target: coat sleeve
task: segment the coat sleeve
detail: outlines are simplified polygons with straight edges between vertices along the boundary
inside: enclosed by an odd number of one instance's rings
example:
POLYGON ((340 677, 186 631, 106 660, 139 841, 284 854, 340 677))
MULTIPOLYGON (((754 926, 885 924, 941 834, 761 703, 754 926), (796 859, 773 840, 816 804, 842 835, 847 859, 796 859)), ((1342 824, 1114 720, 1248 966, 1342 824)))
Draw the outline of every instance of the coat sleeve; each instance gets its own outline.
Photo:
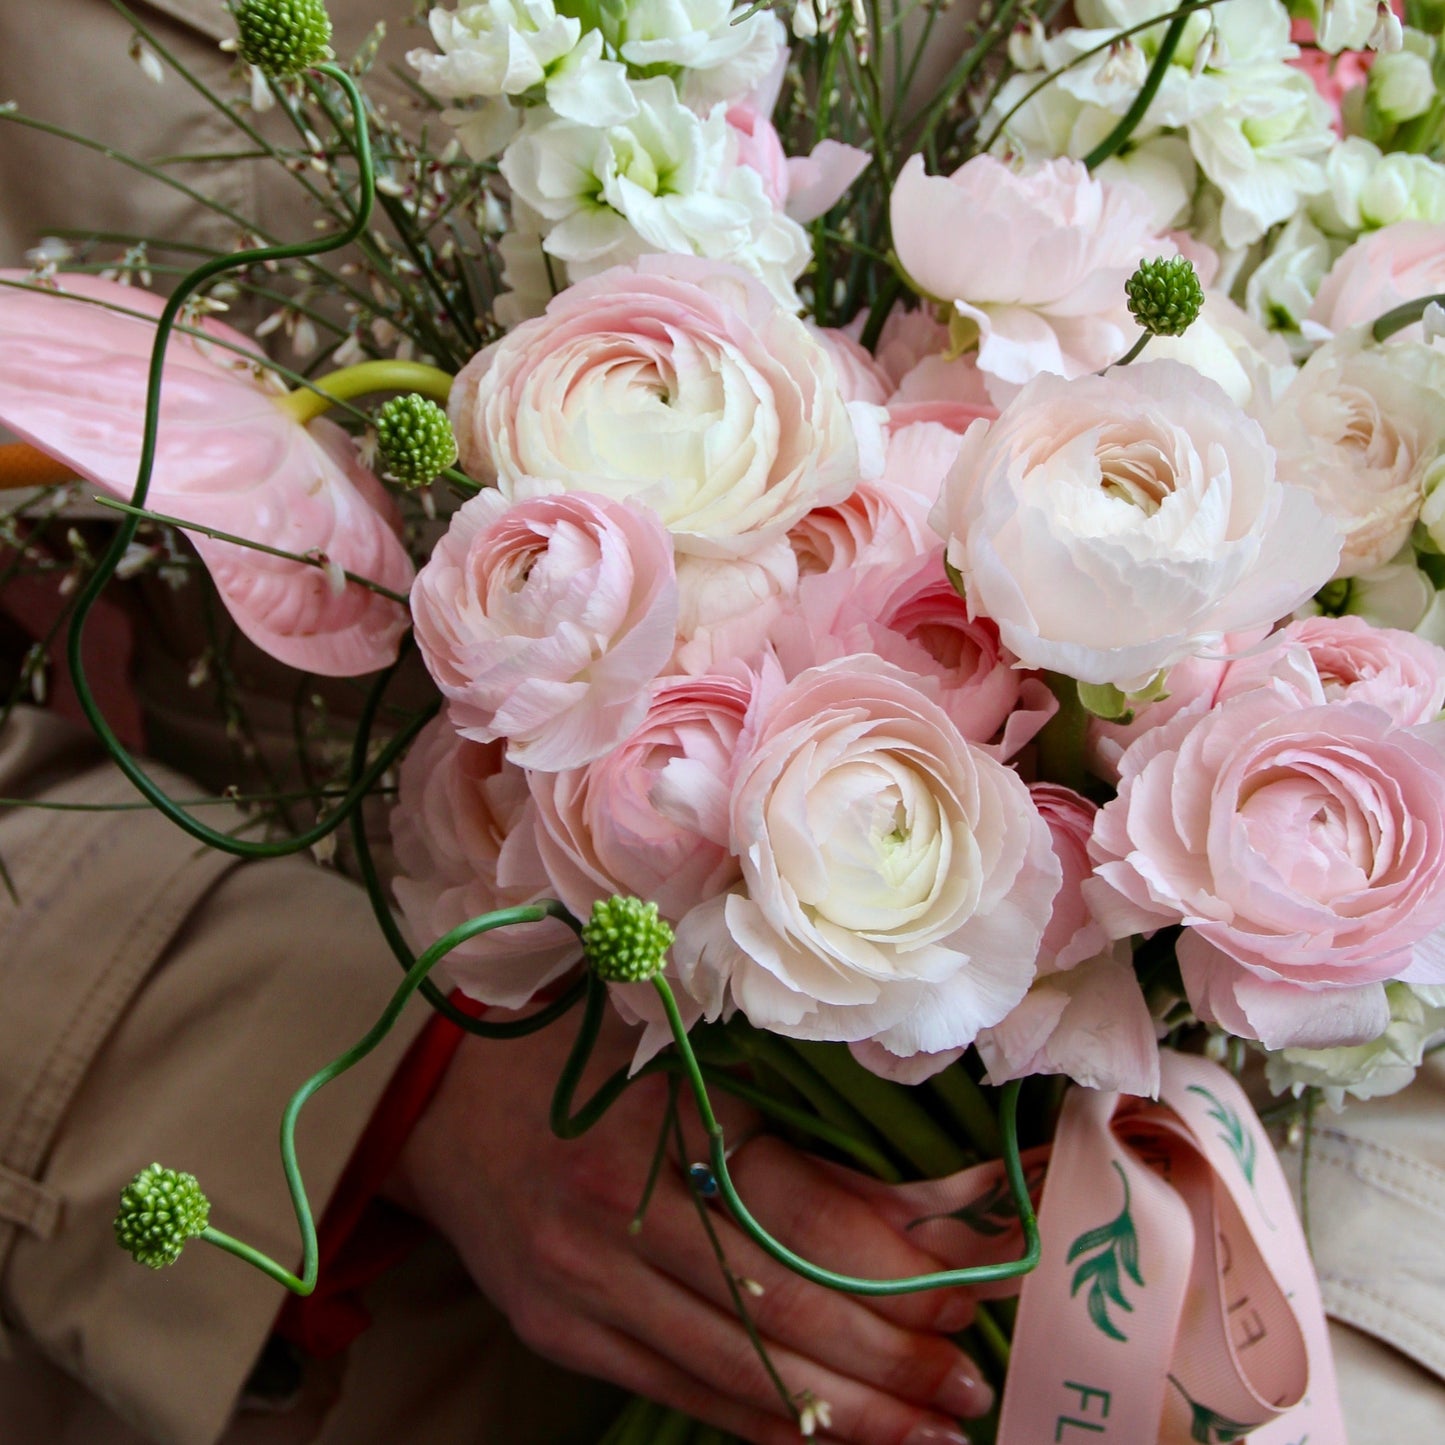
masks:
MULTIPOLYGON (((140 1268, 116 1245, 111 1225, 121 1187, 152 1160, 196 1174, 211 1200, 213 1223, 297 1269, 301 1247, 275 1143, 285 1101, 300 1082, 351 1044, 374 1022, 400 978, 359 888, 301 858, 246 864, 203 848, 150 808, 114 809, 137 801, 132 787, 67 726, 39 713, 18 711, 0 735, 0 797, 20 794, 102 811, 0 808, 0 850, 15 896, 0 889, 0 1318, 143 1434, 165 1445, 208 1445, 220 1435, 283 1298, 281 1288, 229 1255, 196 1243, 164 1274, 140 1268)), ((377 1051, 314 1098, 302 1120, 298 1142, 302 1168, 318 1217, 402 1054, 427 1018, 416 1003, 377 1051)), ((194 786, 156 770, 165 787, 194 797, 194 786)))

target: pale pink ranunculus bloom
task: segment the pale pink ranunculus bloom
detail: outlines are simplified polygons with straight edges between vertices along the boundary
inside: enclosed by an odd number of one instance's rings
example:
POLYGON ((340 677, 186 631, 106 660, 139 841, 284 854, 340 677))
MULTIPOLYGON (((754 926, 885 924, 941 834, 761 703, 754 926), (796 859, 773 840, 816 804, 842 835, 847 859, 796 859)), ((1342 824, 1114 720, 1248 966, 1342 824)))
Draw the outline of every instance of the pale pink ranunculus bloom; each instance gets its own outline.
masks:
POLYGON ((1265 421, 1266 433, 1276 450, 1279 478, 1308 489, 1343 533, 1343 545, 1336 575, 1345 579, 1387 564, 1407 541, 1425 500, 1427 480, 1437 473, 1445 443, 1445 361, 1430 347, 1412 341, 1386 347, 1371 344, 1367 329, 1349 330, 1315 351, 1274 404, 1265 421))
POLYGON ((1069 970, 1038 979, 1020 1004, 999 1024, 980 1033, 976 1043, 991 1085, 1040 1074, 1062 1074, 1085 1087, 1149 1097, 1157 1096, 1159 1085, 1159 1051, 1153 1020, 1136 976, 1128 944, 1122 942, 1069 970))
POLYGON ((923 305, 912 308, 895 307, 888 316, 881 329, 874 355, 879 368, 890 377, 895 390, 906 376, 927 358, 943 356, 951 348, 948 328, 938 320, 933 306, 923 305))
POLYGON ((1090 847, 1096 875, 1084 885, 1091 908, 1116 938, 1184 922, 1177 950, 1188 999, 1199 1017, 1272 1048, 1337 1046, 1369 1041, 1388 1026, 1385 981, 1445 982, 1445 723, 1404 730, 1383 710, 1357 702, 1311 703, 1286 684, 1252 687, 1202 714, 1184 713, 1137 742, 1124 755, 1118 796, 1100 811, 1090 847))
POLYGON ((577 492, 511 504, 491 490, 464 503, 418 576, 411 596, 416 636, 429 672, 448 701, 453 727, 475 741, 507 740, 509 759, 527 767, 554 770, 577 766, 603 754, 629 733, 646 711, 648 685, 667 664, 675 642, 677 593, 670 540, 658 520, 644 509, 577 492))
POLYGON ((680 923, 674 957, 680 980, 711 1018, 739 1008, 755 1025, 792 1037, 859 1042, 870 1039, 900 1058, 961 1048, 1014 1007, 1027 990, 1061 873, 1046 827, 1016 773, 969 743, 909 676, 870 655, 811 669, 791 681, 750 719, 730 796, 730 842, 744 873, 741 887, 690 912, 680 923))
POLYGON ((769 200, 793 220, 805 224, 823 215, 837 203, 869 163, 869 153, 829 138, 820 140, 808 156, 787 157, 774 125, 749 99, 729 105, 725 117, 736 139, 738 162, 758 172, 769 200))
POLYGON ((797 556, 800 574, 807 575, 856 567, 908 562, 933 549, 935 541, 928 516, 961 444, 960 433, 934 420, 891 424, 888 428, 882 475, 876 480, 862 481, 844 501, 813 509, 789 531, 789 540, 797 556))
MULTIPOLYGON (((538 851, 538 824, 523 770, 506 760, 502 742, 480 743, 463 739, 442 716, 424 728, 400 769, 398 801, 389 818, 397 871, 392 887, 415 947, 424 948, 467 920, 495 910, 523 905, 551 895, 551 886, 538 851)), ((485 932, 449 953, 443 967, 466 993, 496 1007, 520 1008, 580 960, 582 950, 574 932, 559 920, 547 919, 485 932)))
POLYGON ((789 607, 798 585, 798 561, 787 537, 780 537, 742 559, 679 555, 676 560, 679 600, 678 641, 669 670, 696 675, 717 671, 733 660, 750 660, 766 649, 772 628, 789 607))
POLYGON ((941 706, 966 739, 1008 761, 1028 743, 1058 709, 1054 695, 1040 678, 1018 668, 1016 658, 1001 644, 996 626, 986 618, 970 616, 965 603, 951 585, 942 566, 942 549, 937 548, 893 566, 874 566, 809 578, 801 585, 796 609, 773 631, 776 653, 786 673, 793 676, 811 667, 851 655, 871 653, 912 675, 926 694, 941 706))
POLYGON ((1411 633, 1372 625, 1357 617, 1316 616, 1294 621, 1271 636, 1266 647, 1247 650, 1225 665, 1212 697, 1215 705, 1251 688, 1281 682, 1295 688, 1305 700, 1366 702, 1387 712, 1398 726, 1409 727, 1436 721, 1445 705, 1445 649, 1411 633))
POLYGON ((844 498, 861 477, 865 458, 881 454, 880 423, 869 408, 849 410, 831 354, 803 322, 780 306, 758 282, 728 265, 680 256, 651 256, 577 283, 553 298, 544 315, 526 322, 467 364, 454 385, 450 411, 465 468, 512 501, 573 490, 639 501, 659 514, 681 552, 714 557, 745 556, 779 537, 812 507, 844 498), (860 440, 854 425, 874 433, 860 440))
MULTIPOLYGON (((1309 321, 1337 335, 1353 327, 1372 325, 1380 316, 1411 300, 1445 291, 1445 224, 1413 220, 1397 222, 1364 235, 1340 255, 1322 282, 1309 313, 1309 321)), ((1419 323, 1396 334, 1396 339, 1418 341, 1423 338, 1419 323)))
MULTIPOLYGON (((400 538, 397 509, 378 482, 361 466, 354 443, 339 427, 323 419, 304 426, 280 405, 278 390, 266 382, 251 340, 211 318, 201 327, 226 348, 178 333, 167 348, 155 463, 147 507, 299 555, 320 555, 336 568, 405 594, 414 569, 400 538)), ((114 496, 131 498, 139 464, 147 371, 163 300, 140 289, 88 276, 64 275, 53 290, 0 285, 0 424, 114 496)), ((373 672, 393 661, 407 625, 405 606, 339 575, 194 533, 187 534, 213 577, 222 600, 245 635, 266 653, 300 670, 332 677, 373 672)), ((0 281, 26 283, 29 273, 0 270, 0 281)))
POLYGON ((1303 603, 1334 573, 1339 535, 1309 493, 1275 479, 1273 452, 1260 429, 1215 385, 1179 362, 1138 363, 1097 377, 1035 379, 993 422, 972 425, 933 516, 973 611, 996 621, 1004 642, 1027 666, 1057 671, 1083 681, 1135 690, 1181 659, 1214 646, 1225 633, 1271 623, 1303 603))
POLYGON ((580 768, 528 775, 539 823, 538 847, 556 895, 578 916, 586 916, 596 899, 628 893, 657 903, 663 917, 676 922, 693 907, 724 892, 741 876, 729 846, 729 793, 737 748, 758 679, 736 664, 727 672, 661 679, 653 685, 647 711, 639 726, 607 754, 580 768))
POLYGON ((838 377, 840 389, 846 400, 880 406, 884 404, 893 390, 891 379, 878 365, 872 356, 847 332, 838 328, 818 327, 808 323, 813 334, 832 356, 838 377))
POLYGON ((1058 784, 1037 782, 1030 785, 1030 796, 1050 829, 1052 845, 1062 867, 1062 881, 1040 949, 1039 976, 1065 971, 1105 950, 1110 937, 1089 908, 1083 892, 1083 883, 1093 872, 1087 849, 1098 810, 1094 803, 1073 790, 1058 784))
POLYGON ((1175 254, 1175 244, 1155 232, 1148 198, 1127 184, 1109 184, 1092 177, 1080 162, 1058 158, 1019 172, 991 155, 979 155, 948 177, 928 177, 921 156, 905 164, 891 198, 892 234, 901 265, 920 292, 952 305, 958 320, 978 329, 978 367, 992 380, 1012 389, 1045 372, 1075 378, 1117 361, 1138 332, 1128 312, 1123 285, 1142 259, 1175 254))

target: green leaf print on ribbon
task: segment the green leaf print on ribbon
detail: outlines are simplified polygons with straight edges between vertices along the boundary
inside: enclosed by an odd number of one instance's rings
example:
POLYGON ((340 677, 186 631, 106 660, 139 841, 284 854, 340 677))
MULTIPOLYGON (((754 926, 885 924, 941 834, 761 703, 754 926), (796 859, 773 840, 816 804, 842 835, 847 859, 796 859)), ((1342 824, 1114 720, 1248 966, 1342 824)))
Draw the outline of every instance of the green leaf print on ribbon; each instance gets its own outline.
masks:
POLYGON ((1237 1112, 1227 1106, 1211 1091, 1199 1084, 1188 1085, 1188 1092, 1201 1096, 1211 1105, 1208 1116, 1221 1126, 1220 1138, 1236 1157, 1242 1172, 1252 1190, 1255 1186, 1254 1174, 1257 1148, 1255 1138, 1237 1112))
MULTIPOLYGON (((999 1177, 983 1193, 954 1210, 926 1215, 909 1222, 906 1228, 910 1231, 936 1221, 948 1219, 961 1223, 980 1236, 997 1237, 1008 1233, 1019 1224, 1018 1211, 1005 1179, 999 1177)), ((1025 1177, 1030 1194, 1035 1196, 1046 1172, 1043 1165, 1035 1164, 1027 1169, 1025 1177)))
POLYGON ((1171 1374, 1169 1380, 1184 1398, 1191 1411, 1191 1427, 1190 1440, 1205 1445, 1227 1445, 1243 1439, 1259 1426, 1240 1423, 1220 1414, 1191 1398, 1178 1379, 1171 1374))
POLYGON ((1117 1161, 1111 1161, 1124 1186, 1124 1201, 1120 1213, 1111 1221, 1079 1236, 1070 1248, 1065 1262, 1070 1263, 1082 1256, 1089 1255, 1074 1273, 1071 1288, 1071 1297, 1088 1284, 1087 1307, 1090 1318, 1099 1330, 1110 1338, 1124 1343, 1128 1338, 1109 1317, 1111 1305, 1128 1312, 1134 1310, 1122 1290, 1124 1274, 1140 1287, 1144 1286, 1138 1259, 1138 1238, 1130 1210, 1130 1191, 1127 1177, 1117 1161))

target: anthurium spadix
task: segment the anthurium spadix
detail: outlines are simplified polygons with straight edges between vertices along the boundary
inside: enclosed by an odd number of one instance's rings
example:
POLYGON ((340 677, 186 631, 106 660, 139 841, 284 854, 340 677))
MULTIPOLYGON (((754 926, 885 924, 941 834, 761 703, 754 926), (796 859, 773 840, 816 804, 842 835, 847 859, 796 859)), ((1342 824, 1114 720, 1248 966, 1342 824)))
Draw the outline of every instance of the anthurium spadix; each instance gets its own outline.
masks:
MULTIPOLYGON (((257 646, 288 665, 320 675, 347 676, 375 670, 393 661, 409 618, 401 603, 355 581, 338 586, 343 571, 404 595, 414 570, 398 535, 398 516, 382 486, 360 465, 353 442, 338 426, 320 419, 304 425, 281 404, 282 395, 264 369, 230 347, 255 355, 254 343, 230 328, 208 319, 203 328, 219 345, 176 331, 166 354, 156 458, 146 507, 294 555, 325 558, 326 570, 192 532, 192 540, 238 626, 257 646)), ((0 311, 0 424, 114 497, 131 499, 141 450, 148 365, 162 301, 140 289, 69 273, 41 289, 27 273, 1 270, 0 311)))

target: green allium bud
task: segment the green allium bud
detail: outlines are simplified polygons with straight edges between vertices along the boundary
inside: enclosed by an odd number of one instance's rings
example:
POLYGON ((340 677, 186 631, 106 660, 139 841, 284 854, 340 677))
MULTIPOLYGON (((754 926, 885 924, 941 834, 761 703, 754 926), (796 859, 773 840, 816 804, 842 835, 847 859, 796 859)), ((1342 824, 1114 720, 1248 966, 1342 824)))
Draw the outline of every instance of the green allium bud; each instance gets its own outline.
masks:
POLYGON ((454 465, 458 458, 457 443, 445 411, 436 403, 414 393, 393 398, 380 409, 375 418, 379 456, 385 472, 406 486, 420 486, 429 483, 442 471, 454 465))
POLYGON ((118 1243, 140 1263, 156 1270, 176 1262, 188 1240, 199 1235, 209 1226, 209 1202, 194 1175, 153 1164, 139 1172, 122 1192, 119 1209, 113 1223, 118 1243))
POLYGON ((1129 310, 1142 329, 1152 335, 1179 336, 1193 323, 1204 303, 1204 295, 1192 263, 1184 256, 1144 261, 1125 284, 1129 310))
POLYGON ((236 0, 232 8, 238 31, 238 49, 243 60, 257 67, 269 78, 292 79, 329 55, 332 25, 323 0, 236 0))
POLYGON ((606 982, 644 982, 661 973, 665 965, 665 957, 674 940, 673 930, 658 914, 657 904, 631 897, 614 897, 596 902, 581 935, 585 955, 590 967, 606 982))

